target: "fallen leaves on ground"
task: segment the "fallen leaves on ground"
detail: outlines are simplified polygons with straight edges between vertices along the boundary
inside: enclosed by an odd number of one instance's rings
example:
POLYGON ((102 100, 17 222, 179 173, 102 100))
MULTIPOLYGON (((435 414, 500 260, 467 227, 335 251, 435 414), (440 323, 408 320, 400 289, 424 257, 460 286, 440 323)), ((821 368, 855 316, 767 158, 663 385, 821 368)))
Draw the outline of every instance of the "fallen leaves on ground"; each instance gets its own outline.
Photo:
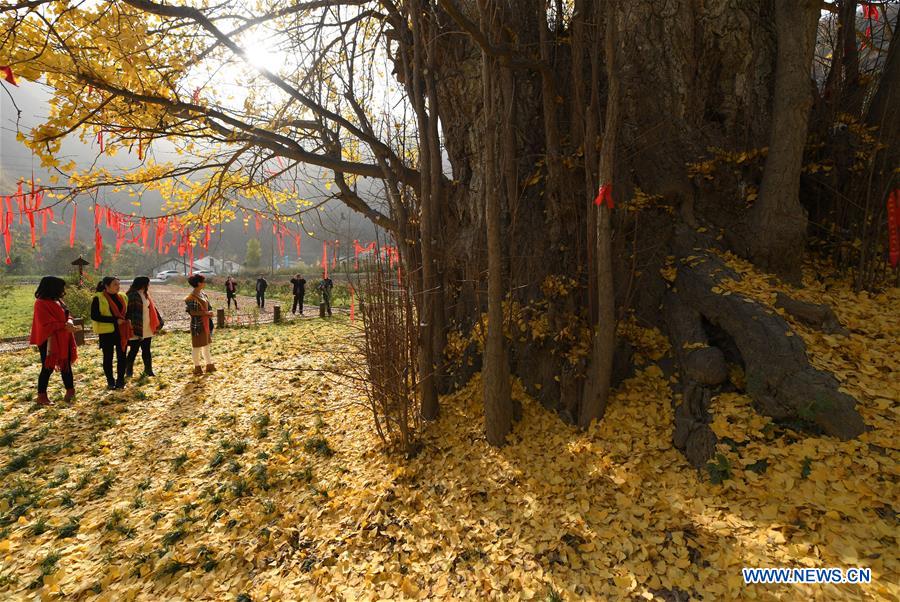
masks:
MULTIPOLYGON (((801 435, 756 415, 746 397, 736 394, 716 399, 714 428, 732 440, 719 446, 729 474, 719 486, 692 469, 672 446, 673 399, 664 373, 652 363, 619 387, 603 422, 584 433, 566 426, 514 386, 525 412, 504 449, 490 448, 483 437, 480 376, 442 400, 442 417, 425 430, 422 451, 409 461, 383 454, 358 388, 350 380, 336 377, 352 332, 343 319, 218 332, 213 349, 219 372, 201 377, 189 376, 189 341, 184 334, 165 335, 154 342, 157 378, 132 382, 123 394, 101 391, 98 351, 85 347, 77 369, 80 397, 74 405, 40 410, 29 401, 37 369, 34 351, 0 356, 3 415, 0 490, 0 592, 4 597, 88 600, 252 600, 551 599, 554 592, 564 599, 898 599, 897 470, 897 362, 868 375, 841 379, 875 429, 853 442, 801 435), (740 568, 756 566, 871 566, 872 585, 743 585, 740 568)), ((895 347, 897 338, 865 331, 865 347, 839 351, 862 364, 861 351, 878 358, 895 347)), ((660 333, 629 327, 642 358, 659 358, 660 333)), ((874 321, 875 304, 854 306, 855 319, 871 328, 896 328, 874 321)), ((50 396, 60 397, 55 375, 50 396)))

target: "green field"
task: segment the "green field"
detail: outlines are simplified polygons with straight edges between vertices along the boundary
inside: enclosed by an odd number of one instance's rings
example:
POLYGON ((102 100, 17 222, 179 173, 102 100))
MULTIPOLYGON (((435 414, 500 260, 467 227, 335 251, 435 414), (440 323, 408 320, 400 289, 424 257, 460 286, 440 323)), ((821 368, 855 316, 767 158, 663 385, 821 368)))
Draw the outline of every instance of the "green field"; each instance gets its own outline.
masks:
POLYGON ((34 299, 34 293, 35 285, 11 285, 0 287, 0 338, 28 335, 30 331, 34 299))

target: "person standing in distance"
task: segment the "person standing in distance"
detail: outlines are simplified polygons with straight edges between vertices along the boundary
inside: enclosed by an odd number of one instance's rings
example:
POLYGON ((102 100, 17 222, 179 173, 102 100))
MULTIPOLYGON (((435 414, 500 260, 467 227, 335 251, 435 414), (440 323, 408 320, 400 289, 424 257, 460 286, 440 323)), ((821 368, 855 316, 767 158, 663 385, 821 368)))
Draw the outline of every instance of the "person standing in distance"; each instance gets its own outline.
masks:
POLYGON ((260 275, 256 282, 256 299, 257 305, 259 309, 264 309, 265 301, 265 293, 268 287, 268 283, 264 276, 260 275))
POLYGON ((296 314, 299 306, 299 311, 300 315, 303 315, 304 311, 305 289, 306 281, 301 274, 296 274, 296 276, 290 281, 293 286, 293 297, 292 314, 296 314))
POLYGON ((332 316, 332 306, 331 308, 333 283, 332 279, 323 272, 323 278, 320 282, 317 287, 322 296, 322 300, 325 305, 326 310, 329 316, 332 316))
POLYGON ((225 289, 227 300, 227 306, 229 310, 231 307, 231 303, 234 302, 234 306, 237 311, 238 305, 236 297, 237 283, 232 276, 229 275, 225 282, 225 289))

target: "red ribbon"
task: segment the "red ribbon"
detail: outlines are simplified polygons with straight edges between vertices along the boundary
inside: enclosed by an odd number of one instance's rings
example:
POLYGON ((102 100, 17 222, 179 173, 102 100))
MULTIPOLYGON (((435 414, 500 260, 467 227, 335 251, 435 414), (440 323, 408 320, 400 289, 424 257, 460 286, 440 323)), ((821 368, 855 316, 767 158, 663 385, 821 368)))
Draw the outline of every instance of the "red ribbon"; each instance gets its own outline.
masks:
POLYGON ((888 235, 889 241, 889 254, 891 267, 895 269, 900 261, 900 188, 896 188, 889 195, 887 201, 888 235))
POLYGON ((873 19, 877 22, 879 19, 879 13, 878 9, 875 5, 868 3, 862 3, 862 8, 863 18, 868 19, 873 19))
POLYGON ((99 268, 102 262, 102 253, 103 245, 102 236, 100 231, 99 226, 95 226, 95 244, 94 265, 95 269, 99 268))
POLYGON ((69 238, 70 248, 73 248, 74 246, 76 232, 77 218, 77 203, 73 207, 73 214, 70 229, 70 234, 69 238))
POLYGON ((0 233, 3 237, 6 256, 5 262, 7 266, 12 264, 10 254, 12 239, 11 227, 13 220, 13 216, 11 199, 10 197, 6 197, 7 204, 9 208, 4 217, 0 212, 0 233))
POLYGON ((0 74, 2 74, 4 80, 13 85, 18 87, 18 83, 16 81, 15 76, 11 67, 9 66, 0 66, 0 74))
POLYGON ((279 258, 284 258, 284 250, 285 245, 284 238, 284 225, 279 225, 273 222, 273 234, 276 240, 278 246, 278 250, 279 258))
POLYGON ((141 245, 145 251, 148 250, 148 246, 149 230, 145 216, 140 219, 140 231, 141 245))
POLYGON ((104 148, 103 131, 101 130, 97 135, 97 142, 99 143, 100 151, 102 154, 104 152, 104 148))
POLYGON ((354 240, 355 267, 357 271, 359 268, 358 258, 360 254, 373 251, 376 247, 376 242, 371 242, 364 247, 359 244, 358 240, 354 240))
POLYGON ((323 248, 322 263, 324 278, 328 278, 328 261, 327 242, 323 240, 323 248))
POLYGON ((614 203, 612 195, 611 184, 602 184, 599 189, 597 197, 594 200, 594 205, 598 206, 602 206, 605 204, 611 211, 614 207, 614 203))
POLYGON ((294 234, 293 235, 295 241, 296 249, 296 254, 299 261, 301 254, 301 235, 299 232, 294 234))

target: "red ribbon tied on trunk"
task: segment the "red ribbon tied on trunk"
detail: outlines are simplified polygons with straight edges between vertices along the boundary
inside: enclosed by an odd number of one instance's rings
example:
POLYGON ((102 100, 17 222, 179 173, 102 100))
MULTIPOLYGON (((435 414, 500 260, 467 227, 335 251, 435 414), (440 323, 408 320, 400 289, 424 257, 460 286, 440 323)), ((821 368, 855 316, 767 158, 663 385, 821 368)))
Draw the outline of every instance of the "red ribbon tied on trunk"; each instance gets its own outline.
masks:
POLYGON ((614 203, 612 195, 611 184, 605 183, 600 186, 597 197, 594 200, 594 205, 601 206, 605 204, 611 211, 614 207, 614 203))

